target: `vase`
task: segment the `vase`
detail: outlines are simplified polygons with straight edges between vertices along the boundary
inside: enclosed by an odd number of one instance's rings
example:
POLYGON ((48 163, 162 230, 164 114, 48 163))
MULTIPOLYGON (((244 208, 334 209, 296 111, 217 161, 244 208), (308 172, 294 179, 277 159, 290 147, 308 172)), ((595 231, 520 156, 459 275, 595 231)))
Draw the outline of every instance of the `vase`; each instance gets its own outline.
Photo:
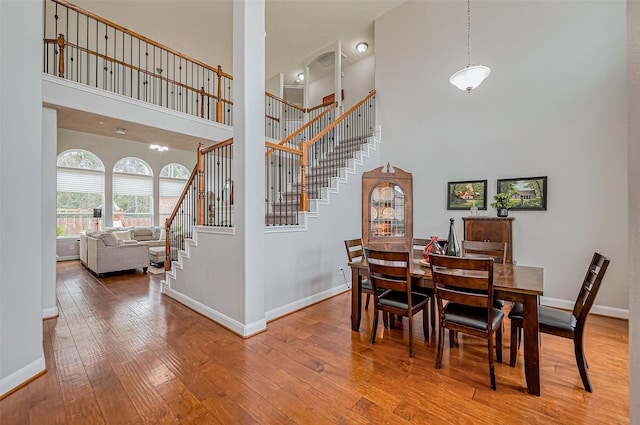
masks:
POLYGON ((431 240, 429 244, 425 247, 424 253, 424 257, 427 262, 429 261, 429 254, 431 253, 438 254, 442 255, 445 254, 445 250, 442 247, 438 242, 437 240, 437 236, 431 236, 431 240))
POLYGON ((477 216, 478 214, 478 208, 474 199, 471 207, 470 210, 470 215, 473 216, 477 216))
POLYGON ((454 218, 450 218, 450 227, 448 236, 447 240, 447 244, 446 255, 450 256, 454 256, 458 257, 461 256, 461 251, 459 243, 456 236, 454 222, 454 218))
POLYGON ((497 216, 500 217, 508 217, 508 209, 506 208, 498 208, 497 211, 497 216))

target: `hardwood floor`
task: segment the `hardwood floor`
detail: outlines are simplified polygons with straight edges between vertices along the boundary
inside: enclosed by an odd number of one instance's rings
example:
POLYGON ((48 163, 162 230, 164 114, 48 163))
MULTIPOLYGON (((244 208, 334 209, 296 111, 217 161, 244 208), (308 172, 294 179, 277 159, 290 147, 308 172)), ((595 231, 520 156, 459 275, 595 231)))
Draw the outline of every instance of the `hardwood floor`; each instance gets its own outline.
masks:
MULTIPOLYGON (((160 275, 136 273, 96 279, 76 261, 58 263, 57 287, 60 316, 44 322, 44 350, 49 372, 0 401, 0 424, 317 424, 507 424, 629 424, 628 322, 594 316, 587 321, 585 349, 594 393, 583 391, 570 340, 541 334, 541 397, 526 394, 521 349, 516 368, 508 366, 508 323, 504 339, 504 364, 496 364, 497 391, 490 390, 485 341, 462 335, 453 350, 445 344, 442 369, 435 370, 436 337, 425 343, 420 332, 414 332, 415 359, 408 358, 406 323, 390 331, 380 328, 375 345, 369 343, 372 312, 365 310, 361 333, 350 331, 350 294, 344 294, 268 324, 268 331, 244 340, 160 293, 160 275)), ((421 329, 418 316, 415 329, 421 329)))

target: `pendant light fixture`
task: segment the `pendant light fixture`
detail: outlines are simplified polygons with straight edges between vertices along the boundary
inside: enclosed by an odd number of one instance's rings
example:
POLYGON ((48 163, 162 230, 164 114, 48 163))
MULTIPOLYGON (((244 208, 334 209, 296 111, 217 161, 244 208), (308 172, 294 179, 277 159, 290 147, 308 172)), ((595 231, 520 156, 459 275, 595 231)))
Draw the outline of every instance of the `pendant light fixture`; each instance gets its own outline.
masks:
POLYGON ((482 65, 471 65, 470 31, 470 0, 467 0, 467 16, 468 20, 467 33, 468 55, 468 63, 466 67, 454 73, 450 78, 450 83, 462 90, 465 90, 469 93, 475 88, 479 86, 482 82, 491 72, 490 68, 482 65))

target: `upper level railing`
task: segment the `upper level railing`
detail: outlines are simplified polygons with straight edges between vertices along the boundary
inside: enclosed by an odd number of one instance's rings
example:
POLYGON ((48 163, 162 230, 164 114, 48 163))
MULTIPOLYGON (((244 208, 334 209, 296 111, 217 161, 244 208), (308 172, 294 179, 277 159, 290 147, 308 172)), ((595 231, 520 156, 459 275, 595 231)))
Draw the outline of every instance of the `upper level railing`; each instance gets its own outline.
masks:
POLYGON ((44 72, 84 84, 232 126, 233 102, 233 91, 232 76, 223 72, 220 67, 214 68, 63 0, 45 0, 44 23, 44 72))
MULTIPOLYGON (((44 72, 73 81, 231 126, 233 125, 233 77, 222 71, 221 67, 210 66, 63 0, 44 0, 44 72)), ((305 109, 269 93, 265 93, 265 137, 282 140, 333 104, 329 103, 305 109)))

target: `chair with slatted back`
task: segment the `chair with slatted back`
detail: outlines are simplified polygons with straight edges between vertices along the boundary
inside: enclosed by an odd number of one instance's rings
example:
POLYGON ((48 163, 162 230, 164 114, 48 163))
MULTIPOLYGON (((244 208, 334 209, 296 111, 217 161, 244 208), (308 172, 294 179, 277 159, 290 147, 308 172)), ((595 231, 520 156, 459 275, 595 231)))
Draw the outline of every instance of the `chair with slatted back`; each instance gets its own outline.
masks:
MULTIPOLYGON (((346 240, 344 241, 349 261, 349 263, 361 261, 364 257, 362 242, 362 238, 356 238, 358 239, 346 240)), ((368 309, 371 294, 373 293, 372 287, 369 278, 363 276, 361 282, 362 293, 366 294, 365 309, 368 309)), ((356 282, 352 282, 352 284, 356 284, 356 282)))
MULTIPOLYGON (((574 341, 574 350, 577 364, 584 387, 589 392, 593 391, 587 373, 588 365, 584 353, 583 343, 585 323, 611 259, 595 252, 582 283, 577 299, 571 312, 556 309, 544 306, 538 306, 539 326, 540 332, 571 339, 574 341)), ((523 326, 523 311, 522 304, 515 304, 508 316, 511 320, 511 332, 510 365, 515 367, 520 330, 523 326)))
POLYGON ((502 363, 502 346, 501 342, 502 324, 504 315, 501 310, 493 307, 493 258, 464 258, 430 254, 430 262, 438 307, 440 320, 436 369, 440 369, 443 354, 444 338, 444 329, 450 329, 450 344, 452 336, 456 331, 487 339, 489 368, 492 390, 496 389, 495 375, 493 361, 493 338, 496 333, 496 360, 502 363), (447 301, 446 306, 442 301, 447 301))
POLYGON ((463 240, 461 246, 462 256, 470 258, 485 258, 490 257, 494 259, 494 263, 502 264, 506 262, 506 254, 507 244, 503 242, 491 242, 477 241, 463 240))
POLYGON ((371 337, 371 344, 375 343, 379 312, 408 317, 409 335, 409 356, 414 357, 413 346, 413 316, 422 310, 423 314, 423 331, 425 340, 429 339, 428 319, 425 311, 430 298, 425 294, 412 291, 410 270, 413 256, 408 252, 394 252, 365 249, 365 254, 369 270, 369 275, 373 290, 375 311, 371 337))

